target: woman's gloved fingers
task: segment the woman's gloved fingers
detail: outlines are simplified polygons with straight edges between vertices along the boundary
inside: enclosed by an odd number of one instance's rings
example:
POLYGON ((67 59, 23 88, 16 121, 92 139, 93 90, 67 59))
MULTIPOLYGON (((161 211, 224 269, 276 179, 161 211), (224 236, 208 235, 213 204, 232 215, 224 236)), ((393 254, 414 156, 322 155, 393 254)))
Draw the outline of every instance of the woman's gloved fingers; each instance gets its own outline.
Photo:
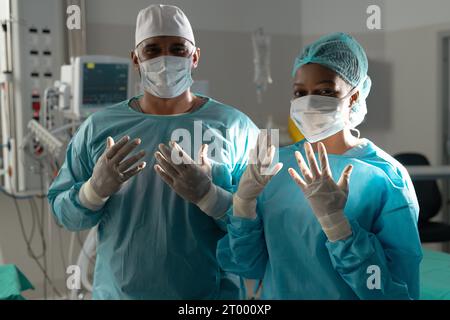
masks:
POLYGON ((136 166, 129 170, 124 173, 123 172, 124 182, 131 178, 132 177, 137 174, 145 168, 146 164, 146 162, 142 162, 137 166, 136 166))
POLYGON ((108 137, 107 140, 107 146, 109 146, 107 151, 106 154, 107 159, 112 159, 118 151, 119 150, 129 141, 130 137, 128 136, 123 136, 116 144, 114 141, 112 137, 108 137))
POLYGON ((291 168, 289 168, 288 171, 290 175, 292 178, 302 190, 303 191, 307 188, 307 184, 300 176, 296 171, 295 169, 291 168))
POLYGON ((259 158, 262 163, 270 151, 269 150, 267 143, 267 131, 264 131, 266 132, 260 133, 261 137, 261 141, 259 153, 259 158))
POLYGON ((315 177, 320 177, 321 175, 321 173, 319 169, 315 158, 313 149, 310 143, 306 142, 305 145, 305 152, 307 157, 310 170, 314 178, 315 177))
POLYGON ((274 166, 273 167, 270 171, 269 175, 271 176, 269 177, 272 177, 279 173, 279 172, 282 168, 283 167, 283 163, 280 162, 278 163, 274 166))
POLYGON ((271 130, 267 130, 266 135, 266 142, 267 146, 271 146, 272 144, 272 136, 270 132, 271 132, 271 130))
POLYGON ((138 138, 131 141, 130 141, 119 149, 116 153, 111 160, 111 162, 118 165, 123 160, 141 143, 141 139, 138 138))
POLYGON ((351 173, 353 169, 353 167, 352 165, 348 165, 343 171, 343 172, 337 184, 341 189, 347 192, 348 190, 348 186, 350 178, 351 173))
POLYGON ((123 161, 119 164, 118 169, 121 172, 123 172, 128 169, 142 158, 145 156, 146 152, 143 150, 141 150, 141 151, 134 155, 123 161))
POLYGON ((273 158, 273 153, 271 158, 271 154, 270 149, 265 153, 261 153, 260 156, 260 165, 261 173, 264 174, 263 171, 269 167, 271 163, 273 158))
POLYGON ((264 146, 265 142, 264 141, 264 133, 261 131, 258 135, 255 147, 255 155, 256 161, 255 163, 258 167, 259 169, 261 166, 261 164, 266 154, 266 149, 264 146))
POLYGON ((313 176, 310 171, 302 155, 299 151, 296 151, 295 154, 296 159, 299 167, 304 178, 304 181, 308 183, 311 183, 313 180, 313 176))
POLYGON ((318 149, 319 157, 321 165, 321 171, 324 176, 329 177, 331 178, 332 176, 328 160, 326 148, 322 142, 319 142, 318 145, 318 149))
POLYGON ((248 164, 251 165, 258 165, 257 152, 257 147, 253 147, 255 148, 250 149, 249 154, 249 160, 248 164))
POLYGON ((160 152, 156 152, 155 155, 155 157, 158 163, 163 170, 173 179, 175 179, 180 176, 180 172, 177 170, 176 165, 175 165, 164 157, 160 152))

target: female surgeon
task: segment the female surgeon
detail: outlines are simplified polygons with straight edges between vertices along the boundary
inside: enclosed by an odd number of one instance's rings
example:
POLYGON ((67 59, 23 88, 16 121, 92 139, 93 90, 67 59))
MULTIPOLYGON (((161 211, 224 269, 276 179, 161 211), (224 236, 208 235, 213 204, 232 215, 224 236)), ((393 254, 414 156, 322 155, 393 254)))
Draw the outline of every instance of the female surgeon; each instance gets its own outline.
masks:
POLYGON ((353 136, 354 128, 362 122, 366 113, 365 100, 370 91, 371 81, 367 75, 368 63, 364 50, 354 38, 344 33, 335 33, 323 37, 308 46, 295 60, 293 71, 294 82, 291 106, 291 117, 307 139, 279 150, 279 163, 274 164, 275 147, 267 145, 267 139, 261 138, 240 181, 238 189, 233 198, 233 211, 228 224, 228 234, 219 241, 217 253, 219 264, 226 270, 250 279, 262 279, 261 298, 266 299, 419 299, 419 265, 423 256, 417 228, 419 208, 412 182, 404 167, 369 140, 353 136), (280 170, 283 164, 289 170, 280 170))

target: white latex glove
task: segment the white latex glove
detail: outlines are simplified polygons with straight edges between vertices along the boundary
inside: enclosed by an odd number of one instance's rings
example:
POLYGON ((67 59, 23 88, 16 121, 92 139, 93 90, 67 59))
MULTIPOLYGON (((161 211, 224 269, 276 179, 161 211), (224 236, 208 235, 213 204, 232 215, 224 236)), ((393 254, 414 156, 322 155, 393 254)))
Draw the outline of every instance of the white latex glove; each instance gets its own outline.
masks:
POLYGON ((145 156, 145 151, 141 151, 125 160, 124 159, 141 143, 141 139, 135 139, 131 142, 129 137, 125 136, 115 144, 112 137, 108 137, 106 143, 106 149, 98 160, 94 167, 92 177, 81 187, 79 195, 80 202, 86 207, 92 210, 97 210, 101 208, 110 196, 119 191, 122 185, 132 177, 144 169, 146 163, 142 162, 138 165, 130 169, 128 169, 145 156))
POLYGON ((324 143, 318 142, 318 150, 321 166, 321 171, 318 167, 312 147, 309 143, 305 143, 305 152, 307 156, 309 164, 309 169, 300 152, 296 151, 295 155, 304 179, 293 169, 291 167, 288 172, 304 193, 309 202, 312 209, 328 238, 332 242, 345 239, 352 234, 351 227, 344 213, 344 209, 348 195, 348 184, 353 166, 349 165, 345 168, 337 184, 333 180, 324 143))
POLYGON ((249 163, 240 180, 237 192, 233 196, 233 215, 246 218, 252 219, 256 218, 256 199, 270 180, 274 176, 280 171, 284 164, 278 162, 276 165, 272 166, 273 159, 275 154, 275 146, 271 145, 268 147, 268 141, 267 134, 260 133, 255 147, 250 150, 249 163))
POLYGON ((231 205, 232 201, 232 197, 231 193, 217 186, 212 183, 212 166, 207 156, 208 148, 208 144, 203 144, 200 149, 198 155, 199 163, 197 163, 188 155, 184 151, 176 142, 170 142, 169 147, 163 144, 159 145, 159 152, 155 152, 155 157, 158 163, 154 167, 156 171, 167 184, 179 195, 186 200, 195 204, 204 212, 208 215, 217 219, 223 216, 231 205), (178 156, 178 160, 173 158, 178 156))

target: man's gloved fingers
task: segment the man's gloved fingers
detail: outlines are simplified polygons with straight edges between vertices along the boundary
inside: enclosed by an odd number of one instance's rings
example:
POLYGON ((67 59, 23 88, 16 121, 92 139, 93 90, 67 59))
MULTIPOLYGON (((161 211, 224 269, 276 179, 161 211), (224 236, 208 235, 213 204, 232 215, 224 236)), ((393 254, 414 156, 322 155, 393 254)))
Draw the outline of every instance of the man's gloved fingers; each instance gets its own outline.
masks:
POLYGON ((124 182, 126 181, 144 169, 146 165, 146 162, 142 162, 137 166, 136 166, 129 170, 124 173, 123 174, 124 182))
POLYGON ((328 177, 332 177, 332 176, 328 160, 326 148, 322 142, 319 142, 318 145, 319 157, 321 165, 321 171, 324 176, 328 177))
POLYGON ((343 190, 346 191, 348 191, 348 187, 351 173, 353 169, 353 167, 352 165, 348 165, 343 171, 343 172, 339 180, 337 185, 343 190))
POLYGON ((134 155, 123 161, 119 164, 118 169, 121 172, 123 172, 128 169, 142 158, 145 156, 146 152, 143 150, 141 150, 141 151, 134 155))
POLYGON ((320 177, 321 173, 318 167, 315 157, 313 149, 310 143, 306 142, 304 148, 305 148, 305 152, 307 157, 310 170, 314 178, 315 177, 320 177))
POLYGON ((168 160, 172 162, 171 155, 171 148, 170 148, 166 145, 161 143, 161 144, 158 145, 158 148, 162 155, 168 160))
POLYGON ((199 165, 210 165, 209 159, 208 156, 208 151, 209 147, 208 144, 202 144, 199 151, 198 156, 199 165))
POLYGON ((172 150, 172 155, 174 151, 175 152, 181 160, 181 164, 178 165, 189 164, 193 164, 194 162, 190 156, 175 142, 174 141, 170 141, 169 145, 171 146, 172 150))
POLYGON ((106 147, 108 151, 115 143, 113 138, 109 136, 106 141, 106 147))
POLYGON ((113 137, 108 137, 107 142, 108 140, 111 141, 112 139, 112 144, 108 143, 110 146, 107 151, 106 154, 107 159, 112 159, 118 151, 119 150, 129 141, 130 137, 128 136, 124 136, 116 143, 113 142, 115 141, 111 138, 113 137))
POLYGON ((180 172, 177 170, 176 165, 175 165, 164 157, 160 152, 156 152, 155 155, 155 157, 158 163, 163 170, 170 176, 174 179, 180 176, 180 172))
POLYGON ((174 181, 159 165, 155 165, 154 168, 157 173, 158 173, 165 183, 172 187, 173 187, 174 181))
POLYGON ((290 175, 292 178, 302 190, 302 191, 306 190, 307 186, 307 184, 293 168, 289 168, 288 171, 290 175))
POLYGON ((115 164, 119 164, 141 143, 141 139, 137 138, 129 142, 119 150, 117 152, 111 160, 111 162, 115 164))
POLYGON ((175 167, 175 165, 172 161, 172 160, 170 156, 170 150, 168 153, 168 149, 167 147, 163 145, 160 149, 160 150, 155 152, 154 155, 156 159, 158 162, 162 162, 170 164, 173 167, 175 167), (165 150, 163 151, 161 151, 161 150, 165 150))
POLYGON ((310 183, 313 181, 313 177, 308 167, 307 166, 305 161, 302 155, 299 151, 296 151, 295 154, 296 159, 299 167, 301 171, 305 181, 308 183, 310 183))

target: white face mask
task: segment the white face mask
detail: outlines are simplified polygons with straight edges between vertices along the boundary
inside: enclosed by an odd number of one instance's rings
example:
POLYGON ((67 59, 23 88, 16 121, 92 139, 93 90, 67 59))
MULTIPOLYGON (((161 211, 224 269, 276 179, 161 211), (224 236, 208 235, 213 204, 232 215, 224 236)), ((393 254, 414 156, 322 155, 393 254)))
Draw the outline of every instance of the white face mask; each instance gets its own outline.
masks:
POLYGON ((349 122, 344 120, 344 112, 348 107, 346 100, 353 92, 353 90, 343 98, 339 98, 317 95, 309 95, 297 98, 291 101, 291 107, 290 112, 291 118, 302 133, 309 142, 314 143, 322 140, 335 134, 348 126, 349 122))
POLYGON ((191 67, 192 69, 191 57, 187 58, 174 56, 160 56, 154 59, 150 59, 140 63, 141 83, 144 90, 153 95, 162 98, 173 98, 178 96, 185 92, 192 84, 193 80, 191 76, 191 67))

